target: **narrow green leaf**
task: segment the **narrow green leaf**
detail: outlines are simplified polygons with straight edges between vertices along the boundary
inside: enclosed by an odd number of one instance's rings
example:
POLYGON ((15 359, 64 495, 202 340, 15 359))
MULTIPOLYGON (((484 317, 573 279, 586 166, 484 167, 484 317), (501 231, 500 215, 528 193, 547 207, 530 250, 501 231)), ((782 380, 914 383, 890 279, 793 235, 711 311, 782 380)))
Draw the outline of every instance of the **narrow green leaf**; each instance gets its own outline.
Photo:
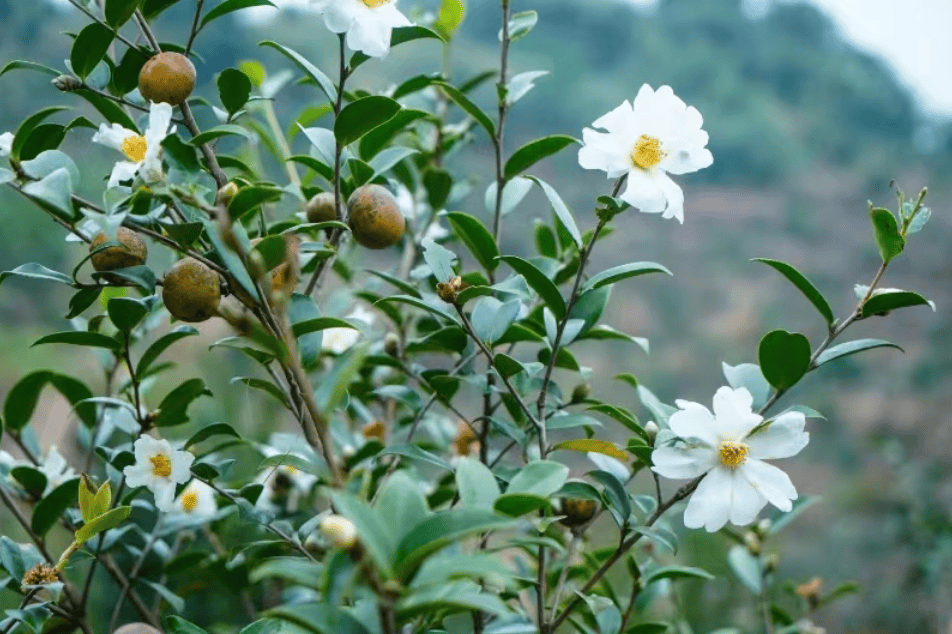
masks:
POLYGON ((929 306, 935 311, 935 304, 917 293, 906 291, 881 291, 875 293, 863 304, 861 316, 864 318, 874 315, 885 314, 893 310, 901 308, 917 306, 929 306))
POLYGON ((114 337, 109 336, 101 333, 81 331, 65 331, 45 336, 34 342, 33 346, 56 343, 61 343, 91 347, 99 347, 117 351, 122 348, 122 343, 114 337))
POLYGON ((790 265, 780 261, 764 258, 753 258, 753 261, 762 262, 772 267, 781 273, 803 293, 816 308, 824 318, 829 326, 835 321, 833 312, 828 302, 824 297, 808 279, 795 268, 790 265))
POLYGON ((142 0, 105 0, 104 14, 107 24, 115 29, 117 29, 130 19, 137 8, 142 4, 142 0))
POLYGON ((251 7, 264 6, 276 7, 270 0, 227 0, 207 13, 200 23, 199 31, 212 21, 222 16, 232 12, 251 7))
POLYGON ((566 314, 566 304, 558 288, 551 279, 530 262, 516 256, 500 256, 499 259, 507 263, 517 273, 523 276, 528 284, 540 297, 552 311, 557 319, 561 320, 566 314))
POLYGON ((132 506, 121 506, 110 510, 95 518, 85 524, 76 531, 75 540, 80 543, 84 543, 96 535, 106 531, 117 526, 126 520, 131 512, 132 506))
POLYGON ((905 352, 901 347, 888 341, 876 339, 861 339, 840 344, 829 348, 819 355, 816 361, 816 367, 836 359, 858 353, 867 350, 886 347, 898 349, 902 352, 905 352))
POLYGON ((889 209, 875 208, 870 205, 869 212, 876 240, 883 262, 888 262, 904 251, 905 238, 900 234, 896 218, 889 209))
POLYGON ((336 102, 337 92, 335 85, 324 73, 305 58, 294 50, 272 41, 259 42, 259 46, 268 46, 277 50, 294 62, 320 87, 331 103, 336 102))
MULTIPOLYGON (((574 218, 571 212, 556 190, 547 183, 533 176, 529 176, 528 179, 540 186, 548 199, 554 212, 568 232, 579 249, 581 249, 583 245, 582 237, 574 218)), ((509 186, 504 187, 504 195, 509 186)))
POLYGON ((584 290, 595 289, 632 277, 653 273, 664 273, 669 275, 673 275, 670 270, 659 264, 651 262, 635 262, 627 264, 616 266, 601 272, 589 278, 583 287, 584 290))
POLYGON ((193 327, 185 325, 179 325, 171 331, 152 343, 140 359, 136 367, 136 375, 143 376, 151 366, 161 355, 165 350, 178 340, 190 336, 197 335, 198 331, 193 327))
POLYGON ((505 165, 505 175, 507 180, 520 174, 539 161, 555 154, 573 143, 580 143, 574 137, 563 135, 551 135, 530 142, 514 152, 505 165))
POLYGON ((444 91, 461 109, 472 117, 485 129, 491 140, 495 140, 496 131, 495 125, 489 117, 465 95, 458 89, 445 82, 435 82, 435 85, 440 86, 444 91))
POLYGON ((479 263, 488 271, 493 271, 498 264, 496 259, 499 255, 498 247, 492 235, 480 220, 469 214, 462 212, 448 212, 446 216, 455 234, 464 243, 479 263))
POLYGON ((86 79, 103 59, 107 52, 114 38, 113 31, 97 22, 93 22, 82 29, 74 40, 70 56, 70 60, 73 72, 82 79, 86 79))

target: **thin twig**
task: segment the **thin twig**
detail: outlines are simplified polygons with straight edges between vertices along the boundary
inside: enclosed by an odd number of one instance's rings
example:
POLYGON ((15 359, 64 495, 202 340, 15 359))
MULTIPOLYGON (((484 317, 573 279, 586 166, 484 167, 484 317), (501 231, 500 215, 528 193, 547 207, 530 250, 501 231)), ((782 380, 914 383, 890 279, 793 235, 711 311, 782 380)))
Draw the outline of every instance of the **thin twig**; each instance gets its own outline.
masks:
POLYGON ((189 38, 184 50, 184 54, 187 58, 189 56, 196 37, 199 30, 199 22, 203 8, 204 0, 196 0, 196 9, 194 15, 189 38))

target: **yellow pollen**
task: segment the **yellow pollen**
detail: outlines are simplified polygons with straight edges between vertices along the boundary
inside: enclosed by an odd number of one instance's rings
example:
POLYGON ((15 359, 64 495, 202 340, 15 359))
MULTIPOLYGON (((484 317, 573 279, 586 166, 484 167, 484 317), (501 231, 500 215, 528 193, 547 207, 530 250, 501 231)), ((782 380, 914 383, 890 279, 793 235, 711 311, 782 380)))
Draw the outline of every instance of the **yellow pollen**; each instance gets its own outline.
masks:
POLYGON ((138 163, 144 161, 147 149, 147 143, 144 137, 139 135, 131 135, 122 141, 121 150, 131 161, 138 163))
POLYGON ((388 4, 392 0, 361 0, 368 8, 375 9, 388 4))
POLYGON ((186 512, 190 512, 194 510, 198 503, 198 497, 196 493, 192 492, 188 492, 183 495, 182 500, 182 507, 186 512))
POLYGON ((149 459, 152 465, 153 475, 160 477, 169 477, 171 474, 171 461, 167 456, 160 454, 153 456, 149 459))
POLYGON ((659 138, 641 135, 631 151, 631 159, 634 165, 644 170, 651 168, 661 162, 667 154, 662 149, 659 138))
POLYGON ((284 465, 286 470, 290 474, 295 475, 299 473, 299 470, 295 467, 288 465, 284 465))
POLYGON ((719 456, 722 464, 730 468, 736 468, 745 462, 749 450, 748 446, 742 443, 733 441, 725 441, 719 444, 719 456))

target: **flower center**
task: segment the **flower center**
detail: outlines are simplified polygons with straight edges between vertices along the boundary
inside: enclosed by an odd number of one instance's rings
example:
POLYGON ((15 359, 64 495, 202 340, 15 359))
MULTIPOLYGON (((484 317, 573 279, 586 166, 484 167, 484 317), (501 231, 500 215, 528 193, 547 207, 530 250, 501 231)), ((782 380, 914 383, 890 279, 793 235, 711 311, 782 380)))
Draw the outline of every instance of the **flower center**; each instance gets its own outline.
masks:
POLYGON ((361 0, 367 7, 371 9, 375 9, 383 6, 390 3, 392 0, 361 0))
POLYGON ((648 169, 658 164, 668 154, 662 150, 660 139, 645 135, 641 135, 631 151, 631 159, 634 165, 644 170, 648 169))
POLYGON ((183 509, 187 512, 192 512, 196 508, 198 501, 198 497, 196 493, 192 492, 188 492, 183 495, 182 500, 182 505, 183 509))
POLYGON ((152 465, 153 476, 161 477, 169 477, 171 474, 171 461, 167 456, 160 454, 153 456, 149 459, 152 465))
POLYGON ((121 147, 121 151, 132 161, 137 163, 142 162, 145 158, 147 147, 147 143, 144 137, 139 135, 131 135, 123 140, 121 147))
POLYGON ((725 441, 719 444, 719 457, 723 465, 733 469, 738 467, 745 462, 749 450, 748 446, 742 443, 734 441, 725 441))

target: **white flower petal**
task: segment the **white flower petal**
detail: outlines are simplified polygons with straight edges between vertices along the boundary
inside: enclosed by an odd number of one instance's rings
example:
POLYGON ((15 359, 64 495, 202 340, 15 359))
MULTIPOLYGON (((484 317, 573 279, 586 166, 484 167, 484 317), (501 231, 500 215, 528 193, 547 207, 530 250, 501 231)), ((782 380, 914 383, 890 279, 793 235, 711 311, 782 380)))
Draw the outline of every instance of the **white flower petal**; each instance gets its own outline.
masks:
POLYGON ((13 140, 14 140, 14 136, 11 132, 7 132, 0 135, 0 157, 6 157, 11 153, 13 140))
POLYGON ((664 174, 660 172, 653 173, 637 169, 631 169, 628 174, 626 188, 620 197, 638 210, 647 213, 661 213, 665 210, 667 203, 664 192, 661 188, 657 174, 664 174))
POLYGON ((136 488, 149 485, 153 479, 152 472, 148 465, 138 463, 125 467, 123 473, 127 485, 131 488, 136 488))
POLYGON ((121 126, 121 125, 113 123, 110 127, 105 124, 100 124, 99 130, 92 136, 92 141, 112 148, 118 151, 122 151, 122 145, 125 140, 132 136, 136 136, 136 133, 121 126))
POLYGON ((396 8, 396 3, 394 2, 377 9, 375 13, 379 15, 379 19, 387 24, 391 29, 403 27, 412 26, 413 24, 407 17, 396 8))
POLYGON ((389 52, 391 32, 390 27, 385 22, 371 21, 363 22, 359 21, 354 23, 347 32, 346 42, 348 47, 353 50, 362 52, 371 57, 384 57, 389 52))
POLYGON ((149 123, 145 135, 148 145, 159 144, 168 136, 171 122, 173 109, 171 105, 163 102, 163 103, 150 103, 149 123))
POLYGON ((628 172, 631 168, 631 160, 628 153, 618 151, 617 140, 610 135, 587 128, 583 130, 583 146, 579 149, 578 158, 580 166, 584 169, 594 169, 606 171, 609 178, 617 178, 628 172))
POLYGON ((791 411, 780 415, 775 419, 764 429, 748 437, 745 441, 749 448, 749 457, 756 459, 773 459, 790 457, 799 453, 809 443, 809 433, 804 431, 806 420, 803 413, 791 411))
POLYGON ((701 440, 712 446, 717 442, 715 427, 715 419, 712 413, 703 405, 689 401, 679 400, 675 403, 681 409, 670 416, 668 423, 671 430, 681 438, 689 439, 693 438, 701 440))
POLYGON ((743 526, 751 524, 767 503, 767 499, 746 479, 735 469, 732 474, 731 505, 730 522, 736 525, 743 526))
POLYGON ((184 451, 173 451, 170 456, 171 464, 171 473, 170 477, 173 482, 180 484, 186 482, 191 477, 190 469, 195 459, 191 453, 184 451))
POLYGON ((139 169, 139 164, 126 161, 121 161, 116 163, 113 169, 106 187, 111 188, 117 187, 121 182, 134 179, 139 169))
POLYGON ((157 509, 162 512, 171 512, 175 510, 175 485, 168 481, 163 479, 158 479, 153 482, 152 486, 148 487, 152 490, 155 500, 155 504, 157 509))
POLYGON ((772 504, 784 512, 790 511, 792 507, 791 501, 797 498, 797 492, 788 475, 780 469, 774 466, 756 459, 749 459, 737 469, 751 484, 758 491, 772 504))
POLYGON ((703 527, 709 532, 717 531, 725 525, 730 517, 732 505, 731 501, 732 477, 730 472, 721 468, 715 468, 706 474, 689 500, 684 515, 684 525, 689 528, 698 528, 703 527))
POLYGON ((626 99, 622 104, 594 121, 591 126, 604 129, 609 132, 623 131, 630 126, 633 121, 633 109, 631 104, 626 99))
POLYGON ((354 0, 318 0, 316 6, 317 10, 323 14, 323 18, 326 26, 329 30, 335 33, 344 33, 348 31, 357 18, 359 8, 354 0))
POLYGON ((707 472, 717 464, 717 453, 713 448, 705 446, 657 446, 652 453, 653 471, 666 478, 679 479, 694 478, 707 472))
POLYGON ((683 206, 684 202, 684 194, 680 187, 663 172, 658 176, 657 181, 667 201, 667 205, 662 218, 676 218, 679 222, 683 224, 684 220, 683 206))
POLYGON ((762 422, 763 418, 752 411, 753 398, 747 389, 742 387, 735 389, 725 386, 718 389, 714 396, 713 403, 717 429, 723 440, 741 440, 754 428, 762 422))

